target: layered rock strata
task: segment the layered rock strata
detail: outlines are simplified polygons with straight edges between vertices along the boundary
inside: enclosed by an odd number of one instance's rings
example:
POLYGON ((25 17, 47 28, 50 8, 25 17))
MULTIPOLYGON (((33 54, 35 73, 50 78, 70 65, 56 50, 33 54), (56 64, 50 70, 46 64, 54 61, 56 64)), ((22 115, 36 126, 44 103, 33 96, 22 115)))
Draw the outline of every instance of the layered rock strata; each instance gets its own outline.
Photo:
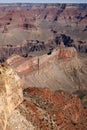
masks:
POLYGON ((85 88, 86 84, 87 84, 86 77, 86 71, 84 70, 83 69, 84 64, 82 63, 78 57, 77 53, 75 48, 71 47, 64 47, 59 46, 57 49, 52 52, 52 54, 46 54, 42 56, 37 57, 29 57, 25 59, 17 55, 14 55, 10 57, 7 61, 7 63, 11 65, 20 75, 24 80, 26 85, 25 84, 25 88, 30 87, 34 87, 34 86, 38 87, 42 87, 43 88, 47 86, 49 88, 53 90, 57 90, 62 89, 62 90, 72 92, 77 90, 81 87, 85 88))
POLYGON ((17 55, 13 55, 7 59, 7 63, 15 68, 16 66, 16 71, 20 73, 25 72, 23 73, 29 72, 27 73, 32 72, 35 70, 39 70, 37 69, 41 68, 39 69, 43 68, 44 64, 47 64, 49 61, 50 63, 56 60, 64 59, 66 60, 72 58, 70 59, 77 58, 77 53, 75 48, 73 47, 69 47, 69 48, 64 46, 64 47, 61 46, 59 47, 55 50, 54 50, 52 54, 49 55, 48 53, 48 55, 46 54, 42 56, 30 57, 26 59, 23 58, 17 55))

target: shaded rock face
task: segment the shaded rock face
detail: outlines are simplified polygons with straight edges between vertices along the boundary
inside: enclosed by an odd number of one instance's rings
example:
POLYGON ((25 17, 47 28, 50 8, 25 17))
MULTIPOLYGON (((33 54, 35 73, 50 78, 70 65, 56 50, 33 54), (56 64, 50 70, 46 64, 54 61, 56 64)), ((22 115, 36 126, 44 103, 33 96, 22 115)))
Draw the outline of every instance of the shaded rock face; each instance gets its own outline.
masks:
POLYGON ((7 119, 11 114, 13 111, 23 100, 22 87, 21 80, 17 74, 7 65, 1 64, 0 67, 0 128, 1 130, 5 130, 6 128, 7 123, 7 119))
MULTIPOLYGON (((21 112, 21 113, 25 118, 26 116, 27 121, 31 122, 35 128, 35 129, 50 130, 55 129, 53 130, 61 129, 65 129, 69 130, 70 129, 74 130, 79 129, 84 130, 82 129, 86 130, 87 128, 86 117, 87 119, 87 109, 85 109, 82 107, 80 99, 73 95, 68 94, 62 91, 57 91, 53 92, 49 90, 51 89, 45 88, 44 89, 38 88, 29 88, 25 90, 24 91, 24 99, 23 103, 18 106, 18 108, 21 112)), ((29 130, 29 129, 30 128, 26 129, 29 130)))
POLYGON ((65 46, 70 47, 72 46, 73 40, 72 38, 71 40, 71 37, 64 34, 60 34, 60 35, 55 37, 55 42, 58 46, 61 42, 61 40, 62 40, 65 46))
POLYGON ((4 62, 7 58, 13 54, 17 54, 23 56, 24 57, 28 57, 28 54, 31 52, 37 52, 38 50, 38 52, 42 51, 46 49, 46 46, 44 42, 42 41, 37 41, 39 40, 33 41, 35 40, 31 40, 29 41, 25 41, 27 42, 23 45, 16 46, 12 45, 8 45, 0 47, 0 62, 4 62))
POLYGON ((59 44, 60 46, 61 41, 61 39, 66 47, 71 47, 72 45, 73 40, 68 36, 64 34, 61 34, 59 35, 54 39, 50 41, 48 41, 47 45, 44 41, 34 40, 26 40, 24 41, 26 42, 21 45, 14 45, 10 44, 3 46, 0 47, 0 62, 4 62, 7 58, 13 54, 17 54, 26 58, 31 52, 33 53, 38 52, 38 53, 42 51, 43 52, 47 50, 48 48, 48 50, 52 49, 53 50, 56 46, 57 48, 59 44))
POLYGON ((77 41, 73 43, 72 46, 74 46, 77 50, 79 52, 87 54, 87 41, 77 41))
POLYGON ((80 98, 82 103, 85 109, 86 107, 87 109, 87 91, 85 90, 79 90, 73 93, 76 95, 78 95, 76 96, 80 98))

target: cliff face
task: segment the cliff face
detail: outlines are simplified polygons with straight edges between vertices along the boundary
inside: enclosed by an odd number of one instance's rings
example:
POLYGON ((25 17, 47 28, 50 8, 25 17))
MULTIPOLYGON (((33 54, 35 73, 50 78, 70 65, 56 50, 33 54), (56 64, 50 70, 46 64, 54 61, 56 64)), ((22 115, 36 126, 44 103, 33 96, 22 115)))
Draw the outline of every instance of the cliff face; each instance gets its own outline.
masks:
POLYGON ((54 61, 59 60, 63 59, 61 60, 66 60, 72 58, 72 59, 77 58, 77 53, 75 48, 71 47, 70 48, 63 46, 60 45, 57 49, 52 52, 52 54, 48 54, 48 55, 46 54, 42 56, 31 57, 27 58, 23 58, 19 56, 15 55, 11 56, 8 60, 7 58, 7 63, 14 67, 15 68, 16 66, 16 71, 20 73, 24 73, 22 72, 27 73, 32 72, 36 70, 39 71, 38 69, 40 68, 40 69, 46 66, 44 65, 48 63, 48 62, 52 63, 54 61), (23 63, 23 64, 20 63, 24 62, 23 63))
POLYGON ((11 45, 0 46, 0 62, 4 62, 7 58, 13 54, 17 54, 23 57, 28 57, 29 53, 34 52, 32 53, 37 52, 45 51, 47 46, 43 41, 39 41, 37 40, 33 41, 35 40, 27 41, 25 39, 24 43, 18 44, 20 45, 15 45, 11 44, 11 45))
POLYGON ((70 24, 71 26, 71 22, 73 24, 79 23, 83 24, 87 21, 86 17, 87 19, 86 13, 87 7, 87 5, 85 5, 86 8, 84 8, 84 5, 80 5, 83 7, 83 9, 78 5, 61 4, 47 4, 37 5, 31 4, 33 5, 26 4, 28 5, 19 6, 21 5, 17 5, 15 6, 14 4, 13 7, 11 7, 12 5, 4 6, 4 4, 1 8, 0 6, 1 13, 1 17, 0 21, 1 25, 2 26, 6 24, 8 26, 12 28, 13 27, 21 27, 27 29, 35 28, 37 23, 36 19, 37 21, 38 19, 38 23, 40 20, 50 21, 57 22, 55 21, 59 21, 61 20, 65 25, 70 24), (22 11, 22 15, 21 13, 22 11), (16 20, 16 24, 15 22, 16 20))
POLYGON ((22 86, 24 84, 21 84, 21 80, 17 74, 8 66, 3 64, 1 64, 0 67, 0 128, 1 130, 5 130, 7 123, 7 119, 11 114, 16 107, 23 101, 22 86))
POLYGON ((38 87, 42 87, 42 88, 47 86, 53 90, 63 89, 61 90, 72 92, 77 90, 81 87, 82 88, 86 88, 87 81, 86 80, 86 70, 83 70, 84 65, 85 64, 81 63, 80 59, 79 59, 75 48, 71 47, 68 48, 68 47, 61 46, 59 47, 49 55, 46 54, 42 56, 36 57, 29 57, 24 60, 25 59, 21 57, 16 55, 11 56, 7 61, 8 65, 9 64, 22 76, 25 81, 25 87, 34 87, 34 86, 38 87))

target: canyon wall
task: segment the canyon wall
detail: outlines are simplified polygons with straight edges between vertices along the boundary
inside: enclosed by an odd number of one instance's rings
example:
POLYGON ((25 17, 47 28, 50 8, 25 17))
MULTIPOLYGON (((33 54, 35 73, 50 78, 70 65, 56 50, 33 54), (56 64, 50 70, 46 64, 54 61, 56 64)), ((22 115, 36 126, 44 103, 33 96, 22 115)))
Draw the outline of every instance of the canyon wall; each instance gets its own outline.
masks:
POLYGON ((23 85, 20 78, 19 77, 8 65, 2 64, 0 66, 0 130, 4 130, 6 129, 7 121, 8 118, 16 107, 23 101, 23 96, 22 89, 23 85))
POLYGON ((16 67, 16 71, 20 73, 29 73, 34 71, 36 70, 40 71, 38 70, 44 67, 44 64, 45 66, 48 62, 50 63, 56 60, 65 59, 63 60, 70 58, 68 59, 73 58, 77 58, 77 53, 75 48, 73 47, 69 47, 69 48, 64 46, 63 48, 60 44, 60 46, 51 53, 53 54, 46 54, 42 56, 30 57, 28 58, 23 58, 19 56, 15 55, 11 56, 8 60, 7 58, 7 63, 11 65, 11 66, 15 66, 16 67), (16 65, 17 63, 18 65, 18 66, 16 65), (25 59, 25 61, 23 60, 25 59))
POLYGON ((56 49, 50 54, 46 54, 41 56, 31 57, 24 58, 17 55, 14 55, 10 57, 9 58, 7 61, 8 64, 13 67, 22 78, 23 79, 25 80, 25 86, 26 88, 30 87, 34 87, 34 86, 38 87, 42 87, 43 88, 47 86, 49 88, 53 90, 59 90, 61 89, 65 91, 72 92, 77 90, 81 88, 86 88, 87 81, 86 80, 86 69, 82 69, 84 68, 84 64, 80 60, 78 57, 78 55, 76 49, 73 47, 65 47, 60 45, 57 49, 56 49))

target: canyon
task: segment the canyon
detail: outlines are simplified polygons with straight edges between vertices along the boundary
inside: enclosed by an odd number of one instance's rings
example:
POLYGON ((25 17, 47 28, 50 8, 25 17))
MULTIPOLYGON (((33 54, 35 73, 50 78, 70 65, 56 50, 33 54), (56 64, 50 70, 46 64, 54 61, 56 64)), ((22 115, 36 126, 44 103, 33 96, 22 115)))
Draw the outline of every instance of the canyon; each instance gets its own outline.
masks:
POLYGON ((87 4, 28 4, 17 3, 13 4, 0 4, 0 130, 86 130, 87 128, 87 72, 87 4))
POLYGON ((18 74, 21 78, 24 85, 22 88, 23 90, 23 97, 24 99, 22 103, 18 106, 16 110, 13 111, 11 115, 8 119, 7 129, 16 130, 14 126, 19 130, 21 129, 26 130, 40 130, 40 129, 44 130, 48 130, 55 129, 53 130, 62 129, 67 129, 67 130, 71 129, 75 130, 76 129, 86 130, 87 128, 87 99, 86 94, 87 96, 87 92, 86 83, 87 85, 86 77, 87 73, 86 69, 84 70, 85 65, 83 61, 78 56, 76 49, 73 47, 66 47, 61 43, 59 47, 54 50, 50 55, 46 54, 38 57, 29 57, 25 58, 18 55, 13 55, 7 59, 6 64, 9 64, 18 74), (22 124, 23 128, 17 123, 19 119, 19 116, 23 121, 23 123, 19 122, 22 124), (15 119, 12 118, 14 115, 15 119))
POLYGON ((50 49, 54 49, 60 44, 61 38, 66 46, 71 47, 69 46, 74 46, 78 51, 83 53, 87 53, 87 38, 86 40, 87 33, 87 29, 86 31, 87 25, 87 5, 71 4, 52 4, 54 5, 48 4, 29 4, 25 5, 19 4, 7 4, 9 5, 2 4, 0 7, 0 62, 6 61, 6 59, 10 56, 15 53, 24 57, 26 57, 32 55, 42 55, 46 53, 49 53, 50 49))

